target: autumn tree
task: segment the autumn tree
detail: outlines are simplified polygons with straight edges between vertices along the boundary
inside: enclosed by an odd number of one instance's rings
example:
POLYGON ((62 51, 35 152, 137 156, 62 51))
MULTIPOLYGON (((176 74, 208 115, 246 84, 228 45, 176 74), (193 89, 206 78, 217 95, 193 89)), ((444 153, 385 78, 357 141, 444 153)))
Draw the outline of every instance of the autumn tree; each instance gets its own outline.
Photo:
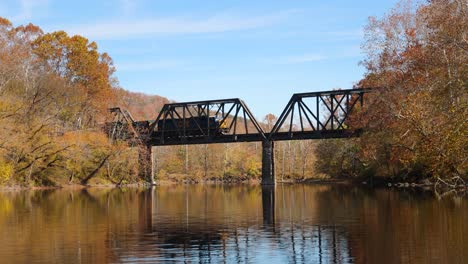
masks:
POLYGON ((118 153, 125 160, 130 158, 127 152, 109 144, 106 136, 96 126, 96 116, 102 116, 112 98, 114 83, 112 61, 106 53, 100 54, 95 43, 90 43, 85 38, 78 36, 68 37, 64 32, 44 33, 40 28, 31 24, 15 27, 6 19, 0 17, 0 123, 0 184, 43 185, 53 185, 57 182, 64 182, 67 178, 87 181, 97 175, 104 175, 106 164, 111 170, 107 175, 109 180, 122 179, 122 175, 127 175, 124 179, 129 179, 135 174, 127 170, 121 170, 115 157, 118 153), (85 131, 81 128, 95 128, 93 132, 85 131))
POLYGON ((396 176, 404 178, 413 178, 430 177, 441 178, 466 177, 468 144, 466 140, 468 112, 467 104, 468 48, 467 36, 468 32, 468 6, 465 1, 451 0, 435 0, 422 4, 416 5, 409 1, 402 1, 383 18, 371 17, 365 31, 365 41, 363 48, 367 55, 362 63, 367 69, 366 77, 358 85, 362 87, 380 87, 368 98, 366 107, 352 120, 367 131, 360 140, 358 146, 359 159, 364 166, 364 170, 369 169, 381 176, 396 176))
POLYGON ((97 44, 81 36, 76 35, 70 37, 65 31, 58 31, 42 35, 35 39, 32 45, 33 52, 41 61, 45 62, 46 67, 65 79, 78 89, 82 89, 86 97, 82 106, 81 115, 77 121, 79 126, 89 126, 95 123, 95 117, 104 114, 114 101, 112 89, 116 84, 116 80, 113 76, 115 69, 113 65, 113 61, 107 53, 99 53, 97 44))

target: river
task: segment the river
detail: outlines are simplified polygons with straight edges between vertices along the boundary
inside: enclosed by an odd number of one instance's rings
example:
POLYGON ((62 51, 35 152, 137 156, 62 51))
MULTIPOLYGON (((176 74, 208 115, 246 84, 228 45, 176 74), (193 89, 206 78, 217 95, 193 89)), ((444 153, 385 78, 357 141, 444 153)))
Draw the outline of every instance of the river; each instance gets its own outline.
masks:
POLYGON ((149 263, 170 262, 203 263, 427 263, 468 263, 468 199, 458 196, 436 197, 433 193, 414 190, 370 189, 355 186, 309 185, 279 185, 273 188, 245 185, 179 185, 175 186, 159 186, 152 189, 125 188, 121 189, 102 188, 49 190, 5 191, 0 192, 0 263, 149 263))

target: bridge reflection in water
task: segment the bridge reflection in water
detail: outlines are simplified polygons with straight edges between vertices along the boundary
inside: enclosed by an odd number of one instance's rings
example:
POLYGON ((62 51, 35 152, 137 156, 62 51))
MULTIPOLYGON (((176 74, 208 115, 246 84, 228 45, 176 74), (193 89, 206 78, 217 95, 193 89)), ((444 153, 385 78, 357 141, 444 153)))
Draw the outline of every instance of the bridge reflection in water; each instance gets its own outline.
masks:
POLYGON ((427 193, 374 190, 345 186, 279 185, 275 187, 211 185, 178 185, 174 186, 157 186, 152 189, 100 189, 31 191, 0 193, 0 262, 23 263, 39 262, 52 263, 162 262, 166 261, 216 263, 225 262, 282 263, 465 263, 468 253, 466 220, 468 216, 468 203, 465 198, 451 197, 440 200, 427 193))
MULTIPOLYGON (((254 262, 280 258, 286 262, 297 262, 336 263, 351 262, 352 258, 343 227, 312 225, 308 226, 298 219, 305 220, 316 213, 315 206, 306 209, 306 192, 294 194, 291 188, 283 186, 276 187, 270 186, 239 188, 239 186, 211 186, 200 189, 194 186, 186 186, 182 188, 171 188, 171 197, 155 188, 141 193, 142 198, 139 227, 139 232, 146 234, 137 242, 138 252, 146 252, 131 261, 152 256, 157 245, 158 260, 172 260, 217 263, 226 261, 239 262, 254 262), (227 203, 235 202, 234 197, 239 202, 237 206, 227 208, 227 203), (299 205, 301 212, 293 208, 297 202, 305 204, 299 205), (238 206, 244 206, 252 201, 252 206, 242 208, 238 206), (178 208, 172 213, 168 214, 174 205, 178 208), (218 200, 217 191, 224 199, 218 200), (281 197, 278 205, 276 192, 281 197), (139 245, 146 245, 150 247, 145 249, 139 245), (274 221, 278 214, 279 222, 274 221), (233 197, 224 197, 233 193, 233 197)), ((326 186, 321 190, 328 190, 326 186)))

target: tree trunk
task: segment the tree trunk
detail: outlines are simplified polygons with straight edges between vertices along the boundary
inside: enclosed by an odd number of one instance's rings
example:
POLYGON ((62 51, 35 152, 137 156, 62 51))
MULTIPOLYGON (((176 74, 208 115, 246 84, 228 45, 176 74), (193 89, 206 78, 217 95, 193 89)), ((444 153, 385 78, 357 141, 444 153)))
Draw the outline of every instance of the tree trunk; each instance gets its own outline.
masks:
POLYGON ((88 176, 81 181, 81 184, 86 185, 89 180, 94 177, 105 164, 109 158, 110 156, 111 155, 107 155, 101 162, 98 167, 91 172, 88 176))

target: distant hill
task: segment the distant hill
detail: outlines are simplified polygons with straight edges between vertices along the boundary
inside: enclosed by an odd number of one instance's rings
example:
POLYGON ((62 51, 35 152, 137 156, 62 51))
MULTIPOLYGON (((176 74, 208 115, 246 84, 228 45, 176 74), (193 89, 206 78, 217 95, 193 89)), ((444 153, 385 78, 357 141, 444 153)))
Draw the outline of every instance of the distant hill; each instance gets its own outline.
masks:
POLYGON ((115 92, 117 96, 118 100, 118 106, 127 109, 131 113, 135 120, 152 120, 156 118, 159 111, 163 106, 165 104, 170 102, 170 100, 164 97, 156 95, 149 95, 142 93, 137 92, 133 92, 119 88, 115 92))

